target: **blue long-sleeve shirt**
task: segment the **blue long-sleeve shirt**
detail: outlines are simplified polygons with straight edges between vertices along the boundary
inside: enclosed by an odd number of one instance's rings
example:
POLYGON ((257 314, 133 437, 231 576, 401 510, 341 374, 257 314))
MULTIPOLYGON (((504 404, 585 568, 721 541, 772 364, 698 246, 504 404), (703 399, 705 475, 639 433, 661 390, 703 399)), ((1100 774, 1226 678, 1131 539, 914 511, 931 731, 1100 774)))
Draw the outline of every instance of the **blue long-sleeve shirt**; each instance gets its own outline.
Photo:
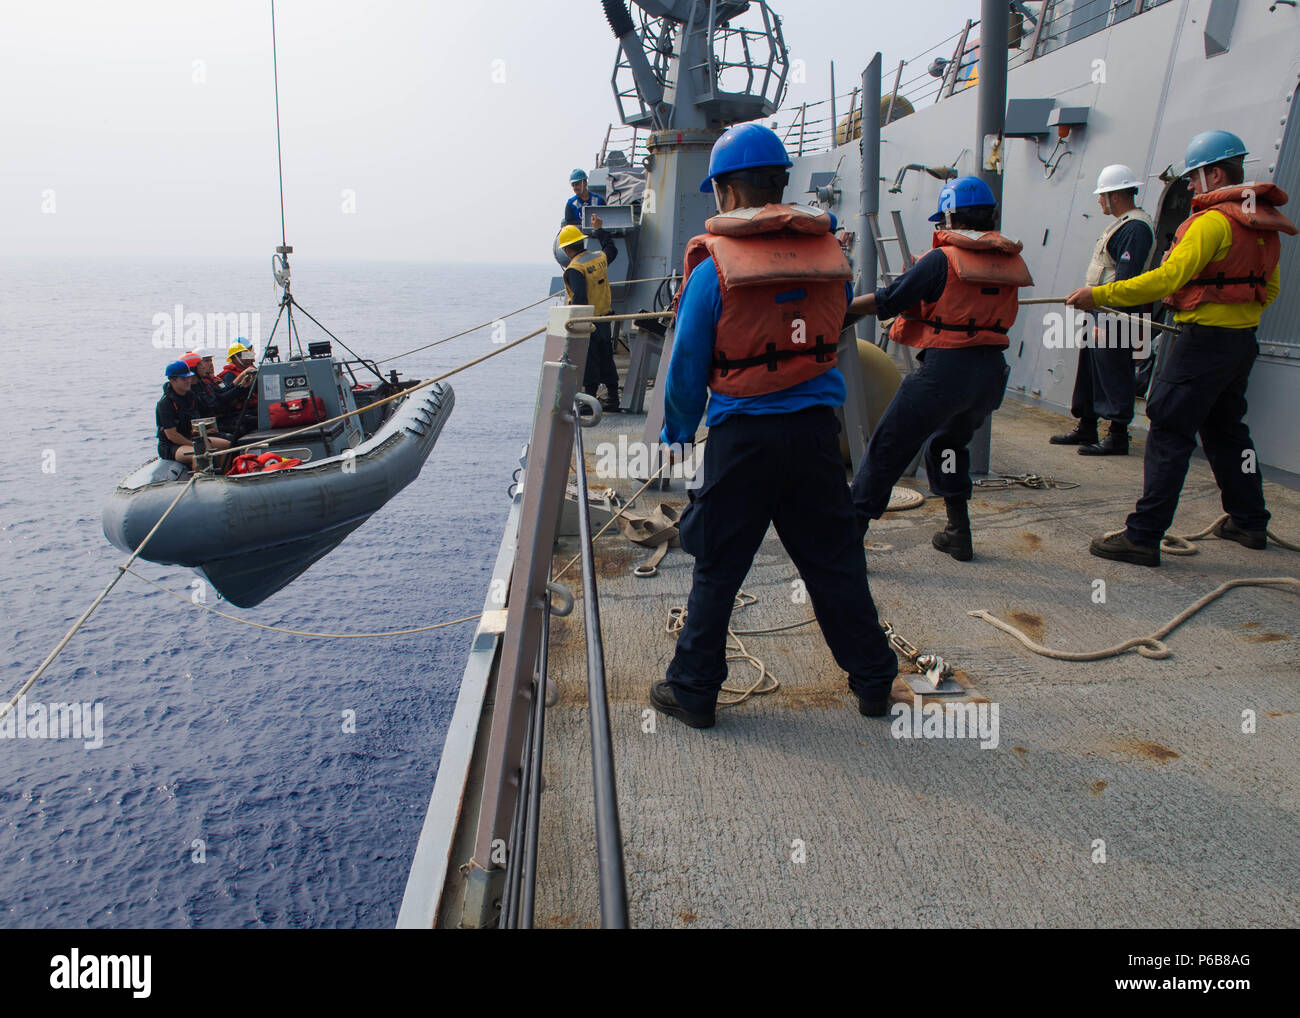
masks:
MULTIPOLYGON (((759 396, 737 397, 709 391, 708 382, 712 367, 716 329, 722 310, 719 276, 710 256, 698 264, 691 272, 679 302, 674 342, 665 392, 665 420, 660 439, 669 444, 692 443, 707 404, 707 425, 713 427, 732 416, 789 413, 820 405, 841 406, 846 398, 846 385, 837 367, 788 388, 759 396)), ((852 283, 846 283, 847 298, 852 299, 852 283)))
POLYGON ((564 224, 573 225, 581 225, 582 209, 587 206, 601 206, 605 204, 604 200, 599 194, 589 191, 588 201, 584 202, 575 194, 566 201, 564 213, 564 224))

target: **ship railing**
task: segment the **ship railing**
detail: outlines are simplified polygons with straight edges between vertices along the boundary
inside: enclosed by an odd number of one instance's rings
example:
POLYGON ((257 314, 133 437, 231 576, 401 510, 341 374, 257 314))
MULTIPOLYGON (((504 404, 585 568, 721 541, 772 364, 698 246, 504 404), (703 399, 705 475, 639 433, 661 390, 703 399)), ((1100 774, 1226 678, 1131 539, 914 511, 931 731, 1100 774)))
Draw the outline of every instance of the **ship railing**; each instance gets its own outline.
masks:
MULTIPOLYGON (((892 82, 883 83, 880 116, 882 126, 978 85, 979 21, 969 19, 959 30, 911 58, 900 61, 892 71, 892 82)), ((1168 0, 1030 0, 1014 4, 1008 46, 1008 69, 1012 69, 1170 1, 1168 0)), ((791 154, 801 156, 830 150, 860 137, 860 90, 834 95, 834 64, 831 68, 832 97, 784 108, 778 116, 765 121, 781 136, 791 154), (836 112, 844 109, 847 98, 847 115, 836 112)))
POLYGON ((612 123, 608 126, 601 149, 595 160, 595 167, 606 167, 609 152, 617 150, 622 152, 631 166, 639 165, 638 160, 644 160, 648 154, 647 144, 649 137, 649 132, 638 127, 612 123))
MULTIPOLYGON (((551 307, 536 412, 517 494, 520 502, 514 566, 499 627, 501 641, 472 857, 459 868, 465 877, 461 926, 529 927, 533 921, 547 681, 548 634, 551 615, 568 615, 575 596, 552 575, 552 553, 568 485, 571 458, 576 458, 585 629, 588 652, 588 683, 597 842, 596 859, 602 926, 621 927, 627 925, 627 908, 594 565, 586 492, 586 474, 575 399, 589 399, 579 393, 592 324, 570 320, 592 316, 591 306, 551 307)), ((463 789, 466 775, 448 775, 448 782, 463 789)))

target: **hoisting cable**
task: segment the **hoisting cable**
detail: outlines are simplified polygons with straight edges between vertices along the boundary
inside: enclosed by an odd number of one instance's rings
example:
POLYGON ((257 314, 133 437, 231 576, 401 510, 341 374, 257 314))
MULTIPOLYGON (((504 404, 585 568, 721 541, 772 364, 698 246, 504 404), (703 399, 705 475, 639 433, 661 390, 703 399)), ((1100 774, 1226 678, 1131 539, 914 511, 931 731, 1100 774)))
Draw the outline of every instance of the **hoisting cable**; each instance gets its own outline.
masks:
POLYGON ((166 510, 125 562, 118 566, 118 574, 111 580, 15 694, 0 710, 0 720, 5 717, 59 655, 77 632, 109 594, 176 506, 201 475, 195 472, 176 496, 166 510))
MULTIPOLYGON (((358 361, 374 373, 382 383, 387 381, 374 365, 367 361, 350 348, 340 339, 316 319, 290 294, 288 298, 288 303, 295 307, 327 335, 341 346, 358 361)), ((299 348, 301 352, 301 342, 299 348)))
POLYGON ((275 20, 275 2, 271 0, 271 14, 273 57, 273 74, 276 122, 277 160, 279 175, 280 206, 282 226, 282 246, 287 247, 285 224, 285 214, 280 129, 280 117, 278 99, 278 65, 276 45, 275 20))

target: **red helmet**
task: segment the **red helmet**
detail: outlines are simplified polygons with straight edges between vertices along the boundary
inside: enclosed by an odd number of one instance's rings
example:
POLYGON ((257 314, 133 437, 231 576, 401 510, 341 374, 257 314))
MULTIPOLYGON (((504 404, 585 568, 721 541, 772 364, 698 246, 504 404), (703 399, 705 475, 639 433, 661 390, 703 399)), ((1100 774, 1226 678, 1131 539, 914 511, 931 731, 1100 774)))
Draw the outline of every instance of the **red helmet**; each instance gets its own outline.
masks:
POLYGON ((202 359, 201 355, 197 353, 191 352, 183 356, 180 360, 184 363, 192 370, 196 368, 202 359))

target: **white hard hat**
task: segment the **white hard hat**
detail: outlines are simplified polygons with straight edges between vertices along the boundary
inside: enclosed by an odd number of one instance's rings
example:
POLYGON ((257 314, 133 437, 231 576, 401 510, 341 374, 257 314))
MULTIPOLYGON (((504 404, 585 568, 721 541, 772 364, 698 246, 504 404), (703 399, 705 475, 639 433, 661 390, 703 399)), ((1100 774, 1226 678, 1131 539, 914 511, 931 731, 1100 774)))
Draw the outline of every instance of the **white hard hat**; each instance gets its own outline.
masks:
POLYGON ((1099 175, 1096 189, 1093 194, 1099 194, 1142 187, 1141 182, 1131 168, 1122 164, 1112 164, 1105 167, 1099 175))

